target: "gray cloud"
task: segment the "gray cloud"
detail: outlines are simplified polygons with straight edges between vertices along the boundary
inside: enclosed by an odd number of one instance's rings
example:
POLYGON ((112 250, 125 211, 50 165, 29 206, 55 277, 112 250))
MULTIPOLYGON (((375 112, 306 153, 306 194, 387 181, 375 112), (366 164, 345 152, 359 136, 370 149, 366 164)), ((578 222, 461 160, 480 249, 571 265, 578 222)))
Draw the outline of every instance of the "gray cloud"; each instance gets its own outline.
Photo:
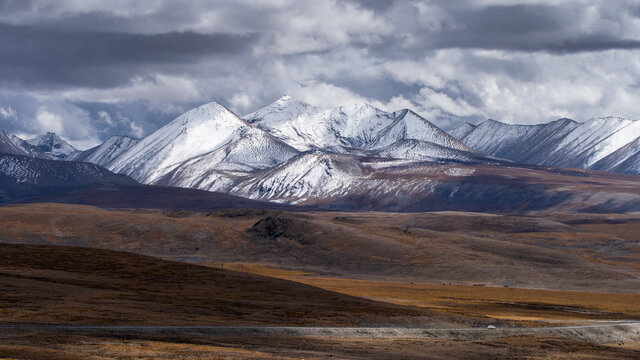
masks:
POLYGON ((256 35, 212 34, 200 34, 192 32, 173 32, 154 35, 79 31, 73 32, 34 27, 0 24, 0 51, 3 55, 0 61, 0 78, 5 81, 28 85, 38 85, 55 84, 107 87, 113 86, 129 81, 132 76, 152 73, 149 68, 162 64, 172 64, 193 63, 205 56, 232 56, 248 51, 256 40, 256 35))
POLYGON ((189 108, 214 99, 242 114, 256 109, 287 93, 320 106, 333 106, 363 100, 392 111, 409 106, 446 129, 465 121, 477 122, 489 117, 506 121, 532 123, 564 116, 581 119, 608 114, 640 118, 635 99, 640 95, 640 63, 635 60, 640 46, 639 8, 636 1, 514 1, 490 0, 375 1, 353 0, 301 1, 287 0, 252 2, 195 0, 180 2, 171 0, 145 1, 116 0, 108 2, 21 0, 0 0, 0 128, 26 134, 58 129, 69 139, 88 142, 103 140, 111 134, 147 134, 189 108))

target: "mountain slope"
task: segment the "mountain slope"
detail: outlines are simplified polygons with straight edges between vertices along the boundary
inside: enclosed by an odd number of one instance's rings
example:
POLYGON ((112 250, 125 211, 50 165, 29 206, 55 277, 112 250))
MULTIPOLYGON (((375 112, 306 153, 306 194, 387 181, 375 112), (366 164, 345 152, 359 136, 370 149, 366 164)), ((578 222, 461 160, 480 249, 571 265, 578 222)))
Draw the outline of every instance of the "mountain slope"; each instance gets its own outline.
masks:
POLYGON ((245 177, 255 171, 270 168, 287 160, 298 154, 298 151, 263 131, 256 128, 247 128, 240 131, 240 135, 238 139, 223 146, 212 152, 191 158, 157 180, 155 184, 193 188, 212 191, 225 191, 240 178, 245 177))
MULTIPOLYGON (((488 120, 473 128, 466 125, 451 132, 458 135, 462 141, 471 147, 489 155, 523 163, 550 166, 599 169, 604 170, 613 169, 613 166, 607 166, 603 163, 596 165, 600 161, 615 153, 636 139, 640 134, 640 122, 621 118, 608 117, 592 119, 583 123, 577 123, 568 119, 561 119, 547 124, 531 125, 513 125, 501 123, 493 120, 488 120)), ((631 156, 632 146, 625 151, 624 159, 631 156)))
POLYGON ((427 211, 440 210, 514 212, 538 210, 605 211, 640 211, 640 180, 633 176, 608 174, 584 170, 580 171, 550 168, 543 168, 496 162, 492 164, 438 163, 414 160, 369 158, 343 154, 327 153, 318 150, 303 153, 275 167, 258 172, 231 188, 230 194, 244 197, 292 204, 309 205, 335 209, 389 211, 427 211))
POLYGON ((478 126, 468 123, 466 123, 450 131, 449 132, 450 135, 459 140, 463 138, 473 131, 478 126))
POLYGON ((609 171, 630 174, 640 174, 640 136, 633 141, 602 159, 595 163, 591 168, 596 170, 609 171))
POLYGON ((363 175, 362 169, 355 157, 348 155, 328 153, 317 150, 301 154, 286 162, 257 174, 233 187, 230 193, 252 199, 275 200, 280 202, 297 203, 310 198, 331 198, 341 194, 345 194, 349 192, 354 182, 363 175))
POLYGON ((143 183, 153 183, 163 176, 176 168, 185 161, 197 156, 211 152, 227 144, 239 139, 242 131, 251 127, 247 123, 218 103, 212 102, 191 110, 187 112, 143 139, 112 162, 109 169, 115 172, 126 174, 143 183))
POLYGON ((28 143, 28 142, 9 132, 4 130, 0 130, 0 153, 5 153, 9 154, 29 156, 36 157, 43 157, 43 154, 37 150, 34 146, 28 143))
POLYGON ((0 154, 0 203, 6 203, 29 197, 46 195, 97 184, 119 184, 128 185, 137 183, 124 175, 117 175, 97 165, 88 163, 67 161, 57 161, 18 155, 0 154))
POLYGON ((90 162, 102 166, 107 166, 120 155, 139 142, 141 140, 126 136, 112 136, 103 143, 93 148, 84 151, 80 151, 73 153, 66 158, 65 160, 90 162))
POLYGON ((45 157, 55 160, 63 160, 78 150, 54 133, 48 132, 40 137, 37 137, 26 141, 35 147, 36 151, 43 153, 45 157))

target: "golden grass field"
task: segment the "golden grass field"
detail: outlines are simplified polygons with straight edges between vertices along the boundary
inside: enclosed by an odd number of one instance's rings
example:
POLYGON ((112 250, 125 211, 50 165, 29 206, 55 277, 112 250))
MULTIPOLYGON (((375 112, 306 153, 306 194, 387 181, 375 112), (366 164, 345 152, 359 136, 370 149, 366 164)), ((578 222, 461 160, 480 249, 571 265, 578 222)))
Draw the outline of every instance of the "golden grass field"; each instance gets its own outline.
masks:
MULTIPOLYGON (((597 319, 640 319, 640 294, 620 294, 589 292, 539 290, 485 286, 422 284, 326 277, 309 272, 290 270, 257 264, 237 264, 225 264, 225 268, 285 279, 345 294, 398 304, 416 306, 442 312, 474 317, 487 317, 500 320, 574 320, 597 319)), ((221 266, 214 263, 212 267, 221 266)))

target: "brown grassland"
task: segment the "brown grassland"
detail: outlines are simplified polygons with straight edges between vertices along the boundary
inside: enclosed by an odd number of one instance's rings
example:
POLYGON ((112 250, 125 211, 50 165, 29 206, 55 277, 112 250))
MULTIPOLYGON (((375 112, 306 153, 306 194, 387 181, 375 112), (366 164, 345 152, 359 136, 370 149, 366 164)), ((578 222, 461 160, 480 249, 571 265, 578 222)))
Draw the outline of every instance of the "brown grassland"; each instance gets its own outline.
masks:
MULTIPOLYGON (((474 327, 492 323, 513 326, 546 326, 606 319, 640 320, 640 214, 590 214, 562 213, 515 215, 445 212, 411 214, 326 212, 293 213, 270 210, 221 210, 210 212, 165 211, 148 209, 108 210, 87 206, 51 204, 35 204, 0 207, 0 323, 219 325, 375 326, 474 327)), ((0 358, 64 359, 159 358, 388 358, 627 359, 640 358, 638 343, 600 345, 549 336, 518 336, 489 340, 367 339, 344 338, 145 335, 135 336, 89 336, 44 333, 30 329, 0 332, 0 358)))

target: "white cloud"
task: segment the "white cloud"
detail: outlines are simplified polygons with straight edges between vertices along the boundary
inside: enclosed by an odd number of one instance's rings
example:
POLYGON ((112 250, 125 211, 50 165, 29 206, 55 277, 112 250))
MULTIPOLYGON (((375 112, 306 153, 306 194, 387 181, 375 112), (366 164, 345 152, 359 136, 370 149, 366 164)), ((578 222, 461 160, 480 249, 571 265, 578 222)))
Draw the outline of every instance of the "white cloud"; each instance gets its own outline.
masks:
POLYGON ((144 135, 144 129, 139 125, 135 122, 131 121, 129 124, 131 131, 131 133, 130 134, 135 137, 140 138, 144 135))
POLYGON ((7 107, 0 106, 0 116, 8 120, 13 120, 17 119, 17 112, 10 106, 5 106, 7 107))
POLYGON ((36 114, 36 120, 38 124, 43 130, 42 132, 53 132, 58 134, 62 134, 64 130, 64 125, 62 117, 49 111, 46 107, 40 107, 36 114))
POLYGON ((242 92, 236 93, 231 97, 230 101, 230 105, 233 111, 239 114, 241 114, 248 110, 252 104, 250 96, 247 93, 242 92))

